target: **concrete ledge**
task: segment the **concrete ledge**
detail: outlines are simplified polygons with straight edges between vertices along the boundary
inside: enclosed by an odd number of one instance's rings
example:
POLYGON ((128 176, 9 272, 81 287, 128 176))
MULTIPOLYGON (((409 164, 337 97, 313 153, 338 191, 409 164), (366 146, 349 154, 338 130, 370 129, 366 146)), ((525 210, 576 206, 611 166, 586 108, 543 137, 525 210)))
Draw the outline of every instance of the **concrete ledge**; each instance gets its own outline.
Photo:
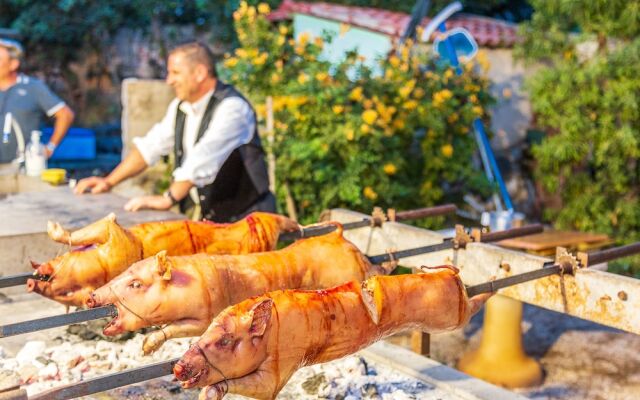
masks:
POLYGON ((381 340, 359 353, 367 359, 384 364, 397 370, 402 373, 435 386, 441 390, 449 392, 453 398, 473 400, 525 400, 525 397, 515 393, 470 376, 399 346, 381 340))

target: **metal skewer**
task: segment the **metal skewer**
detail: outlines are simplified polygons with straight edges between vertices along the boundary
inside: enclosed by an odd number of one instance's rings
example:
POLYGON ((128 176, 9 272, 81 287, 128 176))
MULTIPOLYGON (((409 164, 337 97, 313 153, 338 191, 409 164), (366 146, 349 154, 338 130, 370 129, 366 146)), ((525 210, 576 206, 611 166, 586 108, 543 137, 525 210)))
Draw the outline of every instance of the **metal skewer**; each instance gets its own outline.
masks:
MULTIPOLYGON (((394 212, 394 216, 391 220, 399 221, 431 217, 449 214, 457 210, 456 206, 452 204, 445 205, 398 212, 394 212)), ((315 226, 306 228, 293 232, 287 232, 282 234, 279 239, 282 241, 291 241, 297 239, 323 235, 333 231, 337 228, 332 225, 327 226, 315 226)), ((374 210, 373 216, 364 219, 360 221, 351 222, 343 224, 343 229, 348 230, 371 226, 379 226, 388 219, 381 211, 379 216, 374 210)))
POLYGON ((32 272, 23 273, 0 278, 0 288, 4 288, 26 284, 28 279, 48 280, 48 276, 39 275, 32 272))
MULTIPOLYGON (((98 308, 27 321, 0 326, 0 338, 22 334, 67 325, 74 323, 84 322, 109 316, 114 317, 118 314, 115 306, 104 306, 98 308)), ((456 247, 464 247, 468 242, 473 240, 465 233, 462 227, 458 227, 458 232, 455 239, 447 239, 445 242, 423 247, 388 253, 368 257, 371 263, 378 264, 385 262, 392 261, 408 257, 456 247)), ((535 233, 542 231, 542 226, 538 224, 504 231, 499 231, 500 235, 492 234, 484 234, 479 237, 479 241, 493 241, 535 233)))
POLYGON ((147 365, 146 366, 129 369, 115 373, 88 379, 78 383, 66 385, 45 391, 33 396, 29 397, 29 400, 65 400, 90 395, 119 387, 141 382, 152 379, 170 375, 174 365, 179 359, 175 358, 170 360, 147 365))
POLYGON ((106 306, 64 314, 16 323, 0 326, 0 337, 6 337, 48 329, 86 321, 98 319, 106 317, 115 317, 117 314, 117 308, 111 304, 106 306))

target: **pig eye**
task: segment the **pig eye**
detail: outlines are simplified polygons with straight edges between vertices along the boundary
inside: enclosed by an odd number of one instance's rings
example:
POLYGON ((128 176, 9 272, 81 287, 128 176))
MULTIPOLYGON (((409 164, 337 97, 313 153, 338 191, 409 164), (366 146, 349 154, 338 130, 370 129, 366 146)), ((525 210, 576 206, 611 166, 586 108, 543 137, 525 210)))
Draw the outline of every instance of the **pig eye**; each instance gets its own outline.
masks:
POLYGON ((230 335, 224 335, 223 337, 216 342, 216 346, 219 347, 227 347, 234 343, 234 340, 232 336, 230 335))
POLYGON ((140 282, 136 280, 134 281, 132 281, 129 285, 129 287, 136 289, 138 289, 142 286, 140 282))

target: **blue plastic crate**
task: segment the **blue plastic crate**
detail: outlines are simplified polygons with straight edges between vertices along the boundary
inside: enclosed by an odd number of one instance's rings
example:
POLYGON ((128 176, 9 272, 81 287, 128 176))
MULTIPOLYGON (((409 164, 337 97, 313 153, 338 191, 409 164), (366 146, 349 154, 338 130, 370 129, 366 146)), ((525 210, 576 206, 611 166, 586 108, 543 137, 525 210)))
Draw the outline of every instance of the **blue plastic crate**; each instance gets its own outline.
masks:
MULTIPOLYGON (((92 160, 96 158, 96 140, 95 133, 92 129, 78 128, 70 128, 66 135, 58 146, 50 159, 53 160, 92 160)), ((51 136, 53 131, 52 127, 43 128, 42 143, 46 144, 51 136)))

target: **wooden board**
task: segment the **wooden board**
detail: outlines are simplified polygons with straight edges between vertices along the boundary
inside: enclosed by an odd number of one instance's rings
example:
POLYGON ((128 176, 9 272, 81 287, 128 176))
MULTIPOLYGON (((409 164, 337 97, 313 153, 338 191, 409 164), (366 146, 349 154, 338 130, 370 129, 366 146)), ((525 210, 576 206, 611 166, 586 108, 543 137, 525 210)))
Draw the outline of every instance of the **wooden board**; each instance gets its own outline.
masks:
POLYGON ((547 231, 537 234, 504 240, 497 243, 500 246, 536 252, 543 252, 550 249, 555 251, 556 247, 578 248, 582 250, 598 245, 610 244, 610 238, 604 234, 597 234, 581 232, 567 231, 553 231, 547 231))

